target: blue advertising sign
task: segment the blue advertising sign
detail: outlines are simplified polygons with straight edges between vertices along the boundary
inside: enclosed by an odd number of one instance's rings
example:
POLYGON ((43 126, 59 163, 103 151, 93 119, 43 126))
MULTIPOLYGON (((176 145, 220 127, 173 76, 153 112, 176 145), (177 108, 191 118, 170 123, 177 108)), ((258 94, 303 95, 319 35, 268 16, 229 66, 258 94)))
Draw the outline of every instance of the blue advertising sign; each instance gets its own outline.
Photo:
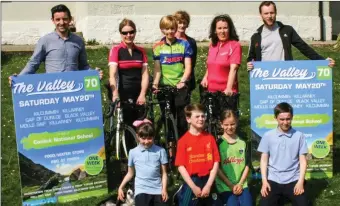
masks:
POLYGON ((328 178, 333 176, 333 126, 332 69, 328 67, 328 61, 324 60, 309 61, 287 61, 265 62, 254 62, 254 68, 250 73, 250 89, 251 111, 252 147, 252 161, 255 169, 259 168, 260 154, 256 151, 263 134, 269 130, 277 127, 277 122, 274 117, 274 108, 278 103, 285 102, 289 103, 294 109, 294 115, 292 125, 295 129, 304 133, 307 142, 309 154, 307 155, 308 163, 306 178, 328 178))
POLYGON ((23 205, 39 205, 47 203, 66 202, 106 194, 107 190, 106 172, 104 168, 105 158, 100 82, 98 72, 93 70, 81 71, 56 73, 25 75, 13 77, 12 90, 14 113, 16 136, 19 160, 22 190, 23 205))

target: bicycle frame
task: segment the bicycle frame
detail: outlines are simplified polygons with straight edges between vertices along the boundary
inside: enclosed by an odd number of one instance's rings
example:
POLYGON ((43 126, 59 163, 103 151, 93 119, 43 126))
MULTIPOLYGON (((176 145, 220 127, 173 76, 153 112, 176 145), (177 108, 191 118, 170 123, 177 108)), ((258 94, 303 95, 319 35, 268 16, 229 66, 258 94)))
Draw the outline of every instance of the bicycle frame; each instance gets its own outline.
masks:
MULTIPOLYGON (((216 106, 215 101, 219 101, 219 97, 225 97, 223 92, 216 92, 212 93, 207 91, 201 91, 200 96, 201 94, 201 100, 204 95, 208 103, 205 106, 207 110, 206 115, 207 113, 207 120, 208 128, 208 132, 213 135, 217 138, 217 136, 219 132, 217 131, 219 127, 215 124, 219 124, 219 118, 215 116, 214 115, 213 110, 217 108, 213 108, 216 106)), ((239 93, 238 93, 233 97, 228 97, 231 98, 237 98, 237 109, 239 106, 239 100, 238 102, 239 93)), ((238 116, 238 108, 236 112, 238 116)))
MULTIPOLYGON (((171 96, 174 92, 176 92, 177 88, 169 87, 164 87, 162 92, 162 88, 161 91, 164 96, 164 100, 160 101, 159 102, 159 103, 163 103, 165 104, 164 109, 164 111, 162 115, 164 115, 164 122, 163 120, 164 128, 164 133, 166 150, 169 156, 169 158, 173 158, 174 157, 176 152, 174 148, 177 146, 176 143, 178 139, 178 134, 177 127, 176 122, 177 124, 177 114, 175 119, 174 114, 172 114, 171 108, 171 104, 170 100, 171 96), (172 127, 172 137, 169 137, 170 131, 172 127), (171 128, 169 128, 169 125, 171 125, 171 128)), ((169 165, 171 171, 172 169, 172 162, 173 161, 169 160, 169 165)), ((160 126, 160 121, 163 119, 161 118, 157 125, 160 126)))
MULTIPOLYGON (((119 156, 120 150, 120 134, 119 134, 122 124, 124 124, 123 119, 123 113, 122 108, 118 107, 116 111, 117 113, 117 120, 116 135, 116 157, 119 161, 120 157, 120 154, 119 156)), ((125 134, 123 131, 122 136, 122 143, 124 152, 126 157, 128 157, 128 154, 126 144, 125 134)))
POLYGON ((129 105, 133 105, 132 101, 123 102, 119 100, 115 102, 110 104, 110 110, 109 112, 105 114, 106 118, 110 118, 110 127, 109 134, 112 138, 109 142, 110 145, 113 145, 113 138, 115 138, 116 158, 116 159, 120 160, 121 159, 120 155, 121 147, 120 143, 121 144, 123 145, 123 149, 125 157, 128 158, 128 150, 126 142, 126 136, 125 131, 130 132, 134 138, 135 141, 137 142, 135 131, 131 126, 127 125, 124 123, 123 112, 123 108, 122 108, 124 104, 129 105), (116 118, 117 122, 114 122, 114 118, 116 118), (114 129, 115 130, 115 134, 113 134, 114 129), (116 106, 119 105, 121 106, 116 106))
MULTIPOLYGON (((171 91, 175 89, 171 88, 164 87, 167 88, 163 90, 166 92, 163 92, 164 96, 164 101, 158 102, 161 103, 165 103, 164 112, 164 119, 165 129, 166 145, 168 142, 168 140, 166 135, 168 134, 168 119, 169 119, 171 114, 174 115, 171 111, 170 95, 169 93, 174 91, 171 91)), ((177 115, 174 116, 176 116, 175 121, 177 121, 177 115)), ((176 123, 177 122, 174 122, 175 126, 177 126, 176 123)))
POLYGON ((211 135, 212 133, 212 126, 213 110, 213 100, 211 96, 209 96, 208 99, 208 110, 207 114, 208 124, 208 131, 211 135))

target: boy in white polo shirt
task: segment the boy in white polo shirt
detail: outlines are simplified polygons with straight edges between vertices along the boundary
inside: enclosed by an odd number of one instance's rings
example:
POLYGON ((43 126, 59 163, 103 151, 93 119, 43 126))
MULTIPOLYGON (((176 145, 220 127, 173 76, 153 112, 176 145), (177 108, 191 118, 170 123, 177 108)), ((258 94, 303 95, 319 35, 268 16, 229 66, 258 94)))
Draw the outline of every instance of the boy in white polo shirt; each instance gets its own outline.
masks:
POLYGON ((166 205, 166 201, 168 200, 167 187, 167 178, 166 165, 168 161, 165 149, 158 146, 153 143, 154 137, 154 129, 150 123, 143 123, 137 127, 136 133, 140 143, 136 148, 129 150, 128 165, 128 172, 124 178, 118 190, 118 198, 124 202, 124 194, 123 189, 128 182, 133 178, 134 174, 136 174, 135 179, 135 198, 136 206, 159 206, 166 205))
POLYGON ((306 155, 308 152, 306 141, 303 133, 297 131, 291 127, 293 116, 293 108, 287 103, 283 102, 278 104, 274 109, 274 114, 278 124, 277 128, 271 130, 265 133, 261 140, 258 148, 258 152, 262 152, 260 164, 262 178, 261 199, 261 206, 273 206, 278 205, 278 201, 281 196, 287 197, 293 204, 293 206, 307 206, 307 197, 304 191, 305 176, 307 165, 306 155))

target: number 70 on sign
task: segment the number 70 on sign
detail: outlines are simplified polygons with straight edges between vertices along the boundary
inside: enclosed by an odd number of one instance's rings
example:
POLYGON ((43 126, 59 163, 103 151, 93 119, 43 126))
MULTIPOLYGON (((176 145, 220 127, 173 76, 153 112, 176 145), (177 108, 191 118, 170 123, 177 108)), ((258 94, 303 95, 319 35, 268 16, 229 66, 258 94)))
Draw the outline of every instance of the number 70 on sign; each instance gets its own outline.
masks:
POLYGON ((97 76, 86 76, 88 77, 84 77, 85 92, 86 91, 96 91, 100 89, 100 84, 99 77, 97 76))
POLYGON ((322 66, 324 67, 317 67, 317 79, 320 80, 328 80, 332 79, 332 70, 331 68, 327 66, 322 66))

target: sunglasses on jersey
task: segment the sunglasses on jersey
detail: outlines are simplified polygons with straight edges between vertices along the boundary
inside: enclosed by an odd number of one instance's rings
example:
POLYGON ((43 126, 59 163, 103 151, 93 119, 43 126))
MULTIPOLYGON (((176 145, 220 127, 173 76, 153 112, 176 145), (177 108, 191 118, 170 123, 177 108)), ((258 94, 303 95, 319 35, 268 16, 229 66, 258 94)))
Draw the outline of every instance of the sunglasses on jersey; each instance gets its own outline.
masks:
POLYGON ((122 31, 121 34, 125 35, 130 34, 131 35, 135 33, 135 30, 130 30, 132 31, 122 31))

